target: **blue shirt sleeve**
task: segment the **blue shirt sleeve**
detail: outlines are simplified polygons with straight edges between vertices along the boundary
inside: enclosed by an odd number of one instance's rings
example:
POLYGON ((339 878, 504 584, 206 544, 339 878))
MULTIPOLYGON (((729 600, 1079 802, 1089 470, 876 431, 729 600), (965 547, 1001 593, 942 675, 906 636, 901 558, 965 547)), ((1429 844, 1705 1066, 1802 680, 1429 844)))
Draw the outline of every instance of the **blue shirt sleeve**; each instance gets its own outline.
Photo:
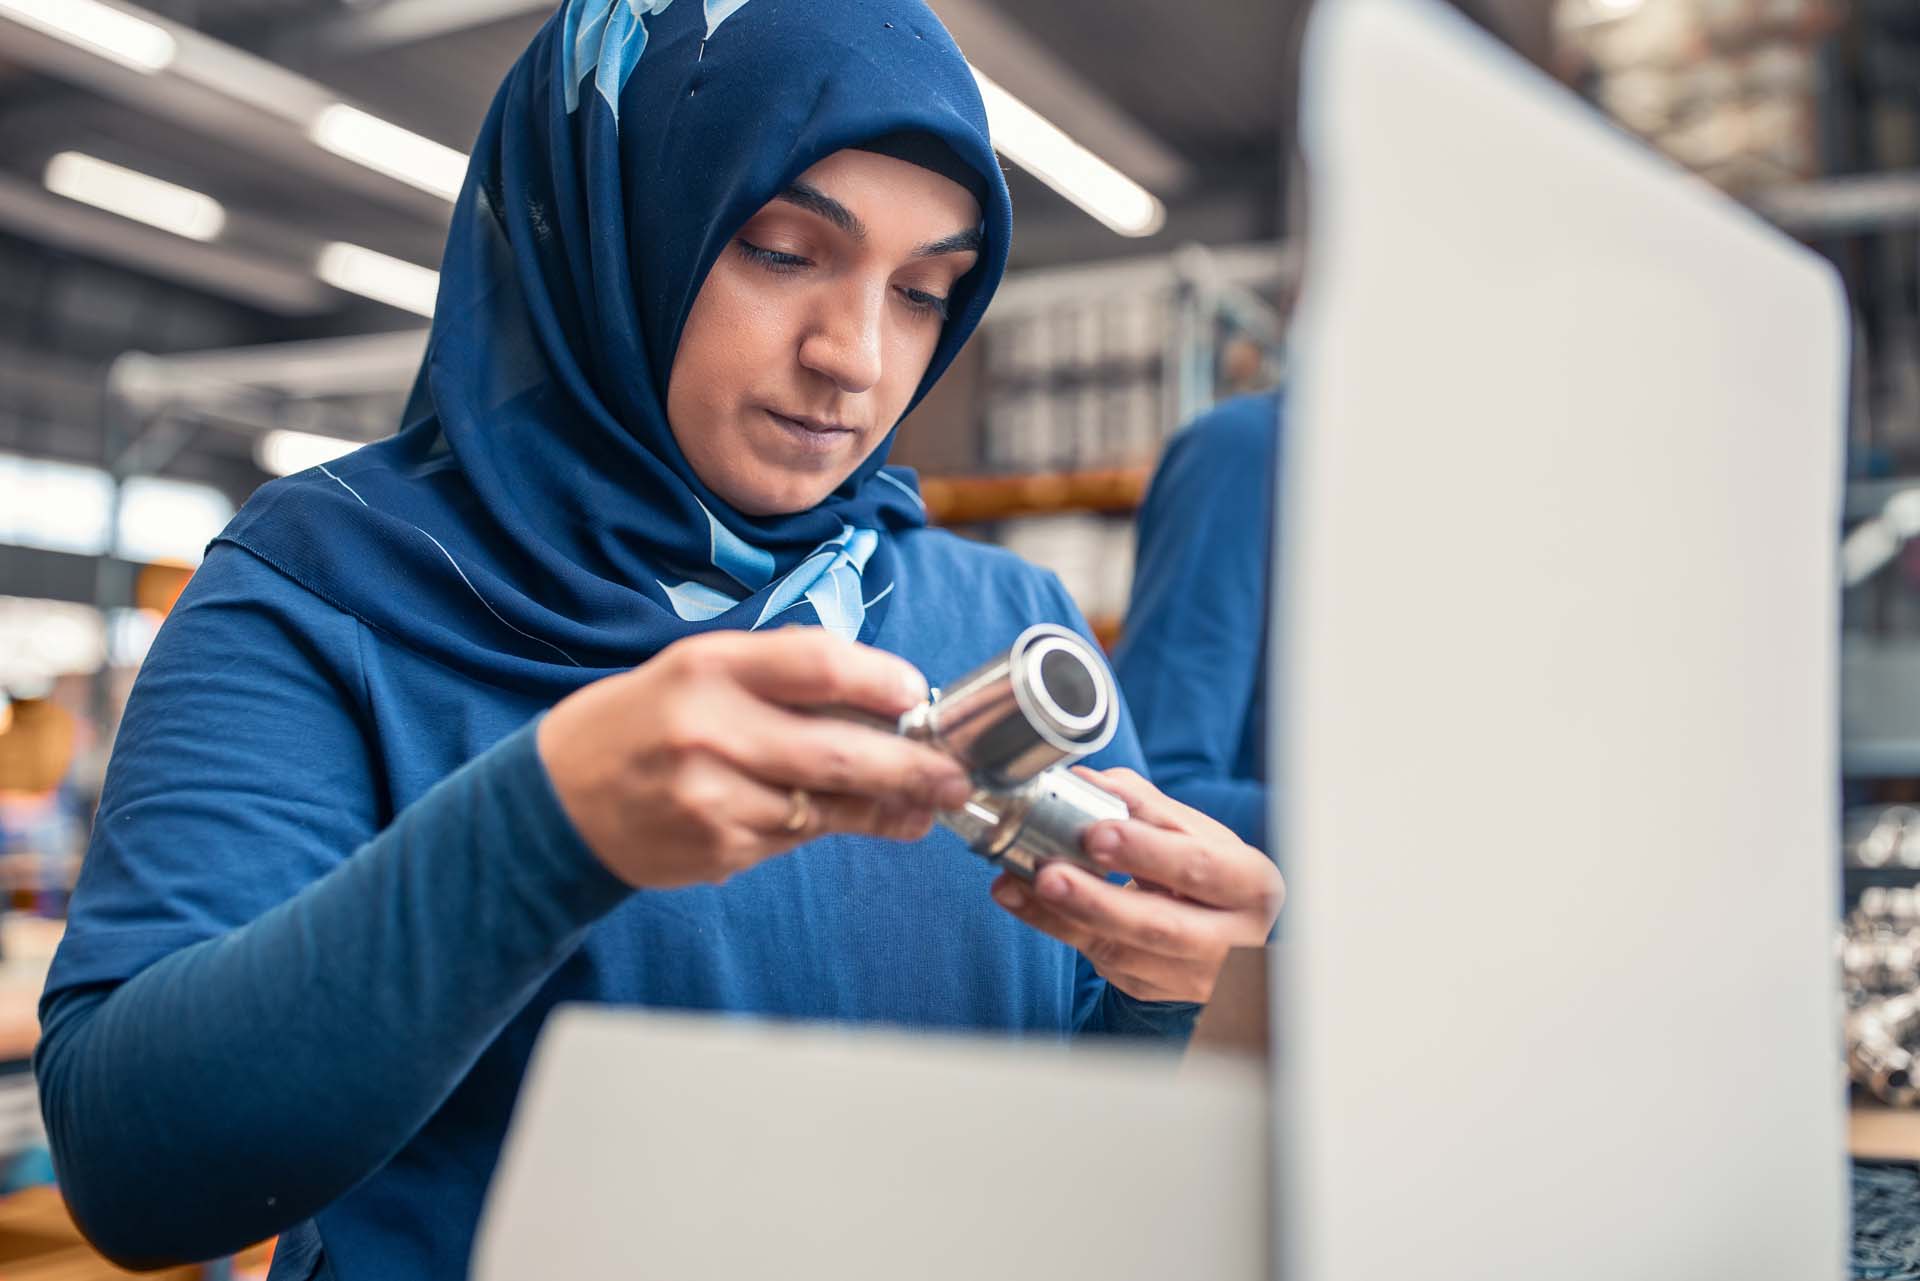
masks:
POLYGON ((42 1000, 43 1034, 34 1060, 57 1174, 78 1223, 109 1258, 147 1267, 226 1253, 306 1219, 378 1168, 426 1121, 502 1027, 627 888, 594 860, 565 817, 535 750, 532 724, 511 735, 384 824, 358 699, 357 626, 238 550, 217 546, 158 636, 127 707, 68 929, 42 1000))
POLYGON ((1269 570, 1279 402, 1275 394, 1228 401, 1175 437, 1151 483, 1140 517, 1135 577, 1115 670, 1138 724, 1153 778, 1170 796, 1219 820, 1252 846, 1267 848, 1268 783, 1250 763, 1262 755, 1269 570))

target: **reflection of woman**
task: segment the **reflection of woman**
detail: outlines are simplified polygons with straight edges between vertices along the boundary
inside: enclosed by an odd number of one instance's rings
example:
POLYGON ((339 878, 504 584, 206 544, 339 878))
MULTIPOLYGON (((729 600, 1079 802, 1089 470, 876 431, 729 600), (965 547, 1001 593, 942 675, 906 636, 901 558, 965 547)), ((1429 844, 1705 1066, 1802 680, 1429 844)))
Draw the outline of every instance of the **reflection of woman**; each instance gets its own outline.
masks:
MULTIPOLYGON (((125 719, 71 926, 48 987, 39 1071, 62 1184, 83 1226, 113 1255, 139 1263, 215 1253, 281 1231, 274 1276, 463 1276, 478 1207, 535 1034, 555 1001, 574 999, 1029 1032, 1182 1035, 1231 943, 1264 939, 1279 885, 1265 859, 1129 773, 1106 774, 1142 820, 1104 826, 1088 839, 1127 887, 1053 865, 1030 893, 1004 883, 929 821, 965 781, 928 749, 795 709, 843 703, 894 716, 1045 619, 1085 626, 1050 574, 926 528, 911 473, 883 471, 891 429, 970 334, 1003 270, 1011 215, 968 68, 919 0, 572 1, 538 36, 495 99, 454 217, 431 345, 405 429, 392 440, 261 491, 216 545, 156 644, 125 719)), ((1103 763, 1139 764, 1130 725, 1103 763)))

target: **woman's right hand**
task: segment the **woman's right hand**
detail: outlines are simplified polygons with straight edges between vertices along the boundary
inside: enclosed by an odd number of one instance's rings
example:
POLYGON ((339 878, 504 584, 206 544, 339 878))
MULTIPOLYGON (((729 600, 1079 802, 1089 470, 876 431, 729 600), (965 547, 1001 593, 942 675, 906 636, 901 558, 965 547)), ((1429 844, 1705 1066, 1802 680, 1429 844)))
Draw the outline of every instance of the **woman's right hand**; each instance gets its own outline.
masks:
POLYGON ((634 887, 667 888, 718 881, 834 830, 912 841, 927 834, 936 809, 957 808, 972 791, 965 772, 954 760, 922 744, 847 720, 810 714, 806 709, 853 708, 891 721, 928 697, 926 680, 902 658, 809 628, 791 627, 769 632, 715 632, 675 642, 639 667, 581 688, 551 708, 537 730, 537 747, 563 807, 588 846, 611 871, 634 887))

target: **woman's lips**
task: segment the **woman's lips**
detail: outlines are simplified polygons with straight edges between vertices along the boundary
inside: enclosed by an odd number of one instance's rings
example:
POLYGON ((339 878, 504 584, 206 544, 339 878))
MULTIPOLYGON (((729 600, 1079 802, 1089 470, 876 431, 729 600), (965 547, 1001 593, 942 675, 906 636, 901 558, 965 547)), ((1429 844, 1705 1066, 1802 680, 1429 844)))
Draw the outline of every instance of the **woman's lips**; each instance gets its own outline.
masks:
POLYGON ((769 419, 792 444, 805 453, 823 456, 839 452, 849 440, 858 434, 852 427, 826 424, 813 420, 790 417, 771 410, 765 410, 769 419))

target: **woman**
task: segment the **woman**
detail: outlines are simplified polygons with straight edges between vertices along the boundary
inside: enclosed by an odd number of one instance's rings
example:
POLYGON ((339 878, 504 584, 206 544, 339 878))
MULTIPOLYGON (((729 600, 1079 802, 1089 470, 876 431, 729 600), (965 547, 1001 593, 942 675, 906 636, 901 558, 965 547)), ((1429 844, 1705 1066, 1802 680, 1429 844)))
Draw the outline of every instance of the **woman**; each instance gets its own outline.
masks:
MULTIPOLYGON (((555 1002, 582 1000, 1037 1033, 1181 1036, 1230 944, 1264 940, 1280 891, 1265 859, 1123 770, 1103 775, 1140 816, 1088 836, 1110 868, 1169 891, 1121 886, 1056 865, 1025 892, 929 825, 966 783, 936 752, 805 711, 845 703, 892 717, 1047 619, 1085 627, 1055 580, 1006 555, 927 530, 911 474, 883 471, 891 431, 969 336, 1003 271, 1011 214, 968 67, 919 0, 569 1, 510 73, 484 125, 450 234, 432 339, 404 429, 392 440, 262 490, 216 543, 154 648, 125 718, 66 940, 48 983, 37 1067, 61 1183, 82 1226, 111 1256, 138 1265, 211 1255, 280 1232, 273 1277, 462 1277, 487 1179, 536 1033, 555 1002)), ((1103 763, 1140 764, 1130 725, 1103 763)))

